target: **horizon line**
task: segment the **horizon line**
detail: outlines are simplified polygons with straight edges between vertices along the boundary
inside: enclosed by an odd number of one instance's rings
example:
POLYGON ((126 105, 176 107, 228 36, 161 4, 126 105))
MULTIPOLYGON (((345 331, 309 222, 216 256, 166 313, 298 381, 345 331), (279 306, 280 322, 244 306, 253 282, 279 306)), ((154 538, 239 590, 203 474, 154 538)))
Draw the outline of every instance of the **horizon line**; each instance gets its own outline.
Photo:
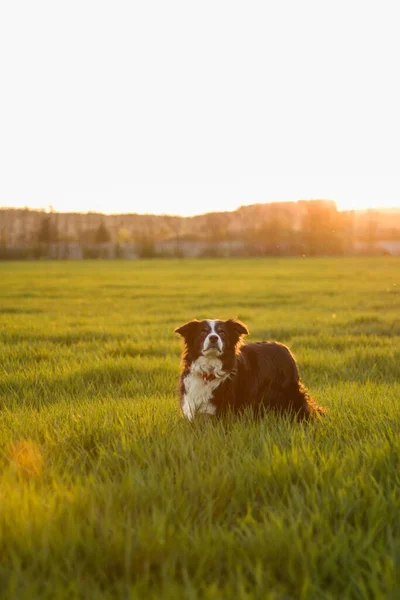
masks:
POLYGON ((22 211, 43 212, 49 214, 53 213, 64 214, 94 214, 106 216, 136 215, 141 216, 174 217, 179 218, 190 218, 202 216, 209 214, 224 213, 234 213, 244 208, 248 208, 254 206, 278 204, 285 204, 305 202, 323 202, 335 204, 336 210, 341 213, 346 212, 366 212, 370 211, 379 212, 383 212, 400 211, 400 204, 396 206, 373 206, 361 208, 355 208, 347 209, 343 208, 339 209, 336 200, 321 198, 312 198, 310 199, 304 199, 281 201, 275 200, 264 202, 258 202, 241 205, 234 209, 230 210, 215 210, 189 215, 161 212, 162 213, 150 212, 107 212, 96 210, 77 211, 71 210, 56 210, 51 204, 47 207, 13 206, 0 206, 0 210, 13 210, 22 211))

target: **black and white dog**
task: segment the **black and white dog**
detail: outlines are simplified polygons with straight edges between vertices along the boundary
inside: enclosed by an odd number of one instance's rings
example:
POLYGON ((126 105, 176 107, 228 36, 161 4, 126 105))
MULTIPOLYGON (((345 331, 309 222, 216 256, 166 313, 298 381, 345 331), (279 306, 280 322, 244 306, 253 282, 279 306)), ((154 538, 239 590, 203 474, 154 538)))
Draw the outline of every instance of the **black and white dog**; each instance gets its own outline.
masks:
POLYGON ((275 342, 259 342, 242 345, 242 338, 249 333, 247 327, 239 321, 230 319, 226 321, 216 320, 191 321, 174 330, 184 338, 185 348, 182 357, 182 371, 180 381, 180 398, 183 415, 192 422, 196 414, 219 415, 229 410, 239 412, 249 406, 257 415, 265 409, 273 409, 280 412, 291 411, 300 419, 305 419, 314 414, 325 412, 309 395, 300 380, 296 362, 294 357, 285 345, 275 342))

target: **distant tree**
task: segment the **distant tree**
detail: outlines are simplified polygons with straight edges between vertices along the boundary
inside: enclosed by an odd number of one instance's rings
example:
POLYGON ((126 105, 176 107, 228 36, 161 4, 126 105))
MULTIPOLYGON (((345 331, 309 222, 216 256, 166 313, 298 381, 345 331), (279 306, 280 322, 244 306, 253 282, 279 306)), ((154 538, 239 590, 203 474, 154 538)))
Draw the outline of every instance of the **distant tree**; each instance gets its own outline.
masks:
POLYGON ((29 210, 27 207, 24 211, 21 226, 22 224, 21 237, 22 239, 24 244, 28 244, 29 242, 28 222, 29 214, 29 210))
POLYGON ((128 242, 132 240, 132 235, 130 231, 126 228, 124 227, 120 227, 117 232, 117 241, 120 243, 124 243, 128 242))
POLYGON ((110 233, 103 220, 98 227, 95 234, 95 242, 98 243, 105 243, 110 241, 111 239, 111 233, 110 233))
POLYGON ((256 244, 257 229, 258 229, 257 223, 259 223, 259 217, 256 213, 255 207, 247 208, 249 207, 241 207, 237 212, 238 221, 237 226, 237 237, 244 242, 246 246, 245 253, 251 255, 257 252, 255 248, 256 244))
POLYGON ((164 219, 167 228, 172 234, 174 238, 175 242, 175 255, 178 257, 182 257, 183 255, 181 247, 181 237, 182 235, 183 217, 167 216, 164 219))
POLYGON ((0 209, 0 258, 6 258, 7 256, 7 217, 5 209, 0 209))
POLYGON ((205 255, 214 256, 218 256, 221 251, 220 242, 225 241, 230 238, 227 229, 227 216, 222 213, 209 213, 202 216, 202 220, 201 233, 207 243, 207 248, 205 251, 205 255))
POLYGON ((41 244, 49 244, 58 240, 58 235, 57 226, 54 220, 53 214, 45 214, 40 222, 38 231, 37 232, 37 241, 41 244))
POLYGON ((341 254, 343 251, 343 241, 341 233, 341 227, 340 216, 337 211, 334 203, 327 201, 316 201, 305 201, 305 214, 302 225, 302 236, 304 252, 308 255, 312 256, 319 255, 328 255, 341 254))
POLYGON ((58 234, 57 225, 53 213, 47 213, 42 216, 39 222, 39 225, 35 236, 36 238, 37 245, 35 249, 35 256, 38 258, 42 256, 49 256, 50 252, 50 245, 58 241, 58 234))
POLYGON ((343 254, 351 253, 354 251, 355 233, 355 216, 354 211, 345 211, 338 214, 338 222, 337 231, 340 236, 342 249, 343 254))
POLYGON ((282 218, 273 215, 267 220, 257 225, 254 225, 252 233, 252 241, 259 253, 266 255, 278 256, 287 253, 289 250, 289 240, 291 236, 291 230, 282 218))
POLYGON ((376 211, 370 209, 367 212, 367 221, 364 234, 364 238, 368 245, 368 248, 371 250, 378 238, 378 227, 376 211))
POLYGON ((156 250, 157 232, 155 228, 155 225, 152 219, 144 219, 141 225, 141 231, 135 236, 136 246, 139 257, 144 258, 154 258, 156 255, 156 250))
POLYGON ((163 239, 167 233, 168 230, 163 221, 164 217, 160 217, 153 215, 142 215, 140 221, 140 230, 135 235, 135 241, 138 254, 141 258, 152 258, 158 255, 157 242, 163 239))
POLYGON ((222 241, 227 239, 227 216, 223 213, 209 213, 204 215, 204 221, 202 231, 208 241, 211 243, 222 241))

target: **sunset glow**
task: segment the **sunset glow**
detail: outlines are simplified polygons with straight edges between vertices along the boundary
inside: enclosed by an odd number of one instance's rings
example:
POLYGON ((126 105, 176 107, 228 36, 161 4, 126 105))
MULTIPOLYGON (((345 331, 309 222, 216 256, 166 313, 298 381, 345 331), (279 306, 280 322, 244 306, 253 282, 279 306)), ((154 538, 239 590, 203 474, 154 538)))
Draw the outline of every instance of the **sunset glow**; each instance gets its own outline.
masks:
MULTIPOLYGON (((63 212, 85 212, 90 211, 107 213, 140 213, 173 214, 187 216, 217 211, 231 211, 241 206, 258 203, 321 199, 334 200, 339 210, 358 210, 362 209, 400 207, 400 177, 339 177, 335 178, 307 177, 272 177, 266 178, 243 179, 235 183, 223 184, 146 184, 123 187, 116 186, 114 191, 91 193, 66 193, 62 199, 50 205, 56 210, 63 212)), ((17 202, 13 206, 25 207, 27 203, 17 202)), ((39 203, 33 208, 49 208, 39 203)))
MULTIPOLYGON (((128 188, 117 188, 107 193, 66 194, 62 200, 56 202, 52 205, 54 209, 63 212, 91 211, 109 213, 140 213, 173 214, 188 216, 206 212, 235 210, 239 206, 258 203, 319 199, 335 200, 339 210, 357 210, 373 208, 400 207, 400 177, 363 177, 321 178, 317 177, 289 178, 272 177, 243 180, 229 184, 180 184, 147 184, 132 186, 128 188)), ((49 208, 40 204, 34 207, 49 208)), ((24 207, 23 202, 16 206, 24 207)))
POLYGON ((400 206, 400 112, 400 94, 395 74, 400 50, 395 3, 375 5, 352 3, 328 5, 310 0, 287 7, 284 3, 229 4, 205 2, 200 6, 185 2, 101 4, 89 1, 81 4, 37 3, 3 3, 0 12, 0 53, 7 59, 2 66, 2 96, 0 205, 74 211, 161 213, 188 215, 233 209, 245 204, 317 198, 335 200, 340 210, 400 206))

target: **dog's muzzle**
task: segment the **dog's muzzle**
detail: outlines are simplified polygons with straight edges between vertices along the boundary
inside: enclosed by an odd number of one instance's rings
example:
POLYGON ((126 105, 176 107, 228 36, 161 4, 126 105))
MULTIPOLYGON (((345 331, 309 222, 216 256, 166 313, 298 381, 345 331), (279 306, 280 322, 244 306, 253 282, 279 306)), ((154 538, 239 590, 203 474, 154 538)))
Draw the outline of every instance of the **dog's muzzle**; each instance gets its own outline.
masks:
POLYGON ((213 350, 216 353, 222 353, 223 348, 223 344, 221 339, 218 335, 214 334, 209 334, 211 335, 208 335, 204 343, 203 348, 203 352, 212 353, 213 350))

